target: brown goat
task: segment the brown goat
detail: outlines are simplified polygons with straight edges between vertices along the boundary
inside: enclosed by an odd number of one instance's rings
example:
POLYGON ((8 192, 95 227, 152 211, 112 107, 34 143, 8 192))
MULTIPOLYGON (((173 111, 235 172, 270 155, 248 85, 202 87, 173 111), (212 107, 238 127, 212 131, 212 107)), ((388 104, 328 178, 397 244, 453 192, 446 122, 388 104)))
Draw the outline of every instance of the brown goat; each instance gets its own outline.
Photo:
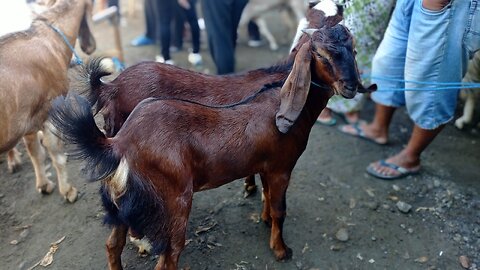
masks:
POLYGON ((95 41, 90 32, 87 22, 91 14, 92 4, 91 0, 58 0, 44 12, 37 16, 28 30, 9 34, 0 38, 0 116, 0 153, 11 150, 9 156, 15 158, 15 151, 11 149, 23 138, 35 170, 36 180, 36 188, 43 193, 51 193, 55 186, 46 175, 44 161, 46 157, 38 135, 39 130, 43 130, 43 142, 49 153, 57 173, 60 193, 70 202, 76 201, 77 191, 67 180, 67 174, 65 165, 66 159, 60 140, 53 135, 46 120, 52 99, 68 92, 68 81, 67 72, 72 56, 72 51, 59 33, 52 28, 60 29, 71 44, 75 44, 78 35, 80 39, 82 50, 87 53, 91 53, 95 48, 95 41))
MULTIPOLYGON (((108 83, 101 82, 101 77, 110 74, 101 64, 100 60, 92 60, 84 70, 83 88, 79 91, 86 94, 92 105, 96 103, 96 111, 101 113, 104 119, 106 135, 113 138, 137 104, 144 99, 149 97, 164 98, 176 98, 199 102, 205 104, 227 104, 239 101, 247 96, 252 94, 266 84, 286 79, 290 71, 293 60, 300 46, 309 40, 308 36, 304 34, 296 45, 284 64, 250 71, 244 73, 222 76, 208 75, 180 68, 175 66, 162 64, 154 62, 145 62, 137 64, 128 68, 112 81, 108 83)), ((336 13, 325 16, 325 12, 315 5, 318 3, 311 3, 307 15, 310 29, 318 29, 325 25, 332 26, 342 20, 342 9, 339 5, 336 13)), ((256 191, 255 179, 253 175, 246 178, 245 183, 245 191, 246 197, 256 191)))
POLYGON ((254 95, 237 104, 220 108, 214 108, 186 101, 149 98, 138 104, 115 137, 107 138, 95 124, 88 102, 79 96, 55 99, 51 113, 52 122, 64 136, 66 141, 76 145, 75 155, 85 160, 89 180, 102 180, 102 198, 107 214, 107 222, 114 226, 107 243, 107 254, 110 269, 122 269, 121 255, 126 239, 127 229, 131 228, 152 242, 153 252, 161 255, 155 269, 176 269, 179 256, 185 245, 186 228, 194 192, 214 188, 242 177, 260 173, 265 199, 261 218, 271 226, 270 246, 278 260, 287 259, 292 253, 284 242, 282 232, 286 211, 286 193, 291 173, 298 159, 306 147, 309 134, 316 119, 334 92, 350 98, 354 96, 359 85, 359 76, 354 58, 353 37, 342 24, 316 30, 309 41, 303 44, 296 55, 293 67, 286 80, 282 80, 265 85, 254 95), (311 85, 312 80, 318 84, 311 85))

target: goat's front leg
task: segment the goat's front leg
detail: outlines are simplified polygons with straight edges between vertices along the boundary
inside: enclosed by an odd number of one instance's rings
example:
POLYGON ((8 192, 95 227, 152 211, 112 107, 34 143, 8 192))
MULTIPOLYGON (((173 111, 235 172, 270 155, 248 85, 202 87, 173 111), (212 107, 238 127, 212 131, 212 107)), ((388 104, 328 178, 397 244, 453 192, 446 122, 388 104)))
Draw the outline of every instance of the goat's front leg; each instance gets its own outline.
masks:
POLYGON ((244 187, 244 197, 246 198, 256 193, 257 187, 255 183, 255 175, 250 175, 245 178, 244 187))
POLYGON ((55 187, 54 183, 50 181, 46 175, 46 169, 45 164, 46 156, 44 147, 41 144, 37 132, 24 136, 23 138, 27 151, 31 159, 34 168, 36 179, 36 187, 39 192, 45 194, 50 194, 55 187))
POLYGON ((268 191, 266 194, 266 201, 269 200, 270 208, 270 215, 272 224, 271 228, 270 247, 273 251, 277 260, 290 259, 292 252, 284 242, 283 237, 283 225, 286 214, 286 192, 289 184, 290 174, 267 174, 265 180, 268 184, 268 191))
POLYGON ((117 225, 113 227, 112 231, 106 243, 107 254, 108 264, 110 270, 119 270, 123 269, 121 261, 121 255, 126 242, 126 239, 128 228, 126 225, 122 224, 121 225, 117 225))
POLYGON ((472 122, 473 115, 475 107, 475 97, 473 93, 467 92, 465 93, 466 99, 464 107, 463 114, 463 115, 455 121, 455 126, 460 129, 462 129, 466 123, 467 124, 468 124, 472 122))
POLYGON ((44 127, 43 134, 43 144, 47 149, 53 164, 56 170, 60 194, 63 195, 66 200, 72 203, 77 199, 78 192, 76 188, 71 185, 68 181, 68 176, 66 166, 67 157, 63 151, 63 145, 60 139, 55 135, 53 133, 54 126, 49 122, 47 122, 44 127))
POLYGON ((260 176, 262 183, 262 197, 263 207, 261 217, 263 221, 267 226, 271 227, 272 222, 270 214, 270 205, 269 186, 267 180, 266 182, 266 178, 262 173, 260 176))
POLYGON ((7 164, 9 173, 13 173, 16 172, 19 168, 21 164, 21 157, 20 159, 21 154, 16 148, 15 146, 14 148, 9 151, 8 150, 7 159, 7 164))

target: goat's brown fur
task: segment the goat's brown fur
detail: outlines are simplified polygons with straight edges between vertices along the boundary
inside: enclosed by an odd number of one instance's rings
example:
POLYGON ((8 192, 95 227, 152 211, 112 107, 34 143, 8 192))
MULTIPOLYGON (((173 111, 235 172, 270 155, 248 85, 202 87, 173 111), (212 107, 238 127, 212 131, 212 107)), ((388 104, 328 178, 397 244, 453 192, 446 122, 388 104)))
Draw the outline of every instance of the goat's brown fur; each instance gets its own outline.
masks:
POLYGON ((0 153, 11 150, 23 136, 35 169, 37 188, 41 192, 50 193, 55 185, 46 177, 44 163, 45 155, 37 134, 38 130, 44 130, 49 140, 49 150, 59 178, 59 191, 70 201, 75 201, 77 194, 76 189, 67 182, 65 168, 65 157, 55 137, 50 137, 50 130, 44 126, 50 107, 50 100, 67 92, 68 86, 67 70, 72 56, 72 52, 60 35, 51 29, 48 24, 54 25, 63 31, 71 44, 75 44, 78 35, 82 37, 81 44, 84 51, 90 53, 95 49, 95 43, 86 22, 91 13, 91 0, 58 0, 52 7, 33 20, 31 28, 23 32, 13 33, 0 38, 0 116, 0 153))
POLYGON ((57 99, 51 114, 53 123, 65 134, 66 140, 76 144, 81 157, 86 157, 90 165, 95 164, 90 173, 92 180, 104 180, 102 189, 104 205, 114 228, 107 242, 107 251, 110 269, 121 269, 121 254, 128 227, 151 240, 155 251, 161 255, 155 269, 176 269, 179 256, 184 247, 186 228, 194 192, 214 188, 244 176, 257 173, 261 175, 265 198, 262 219, 271 226, 270 246, 278 260, 290 257, 290 250, 283 241, 282 230, 286 212, 286 193, 291 173, 298 159, 306 147, 310 131, 316 119, 334 91, 351 98, 359 86, 359 77, 353 54, 354 50, 352 36, 343 26, 337 25, 312 33, 312 39, 301 46, 296 56, 292 70, 282 88, 271 86, 251 100, 228 108, 212 108, 187 101, 150 98, 139 103, 114 138, 109 138, 103 135, 95 124, 88 104, 78 96, 73 99, 57 99), (324 31, 331 40, 318 41, 324 31), (309 85, 312 79, 324 86, 309 85), (333 54, 333 48, 340 49, 333 54))

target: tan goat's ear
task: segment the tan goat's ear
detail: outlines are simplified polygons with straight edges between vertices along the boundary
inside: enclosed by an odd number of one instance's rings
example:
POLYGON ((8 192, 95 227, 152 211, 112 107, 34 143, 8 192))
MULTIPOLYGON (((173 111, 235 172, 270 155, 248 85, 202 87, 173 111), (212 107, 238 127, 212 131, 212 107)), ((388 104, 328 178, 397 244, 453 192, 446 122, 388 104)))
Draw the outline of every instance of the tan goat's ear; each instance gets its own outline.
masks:
POLYGON ((280 108, 276 115, 276 124, 279 131, 286 134, 295 122, 300 114, 306 102, 310 86, 311 78, 310 64, 311 60, 311 42, 309 41, 302 45, 295 58, 294 64, 292 69, 280 92, 281 103, 280 108))
POLYGON ((95 51, 96 47, 96 42, 92 33, 90 29, 91 29, 92 22, 92 5, 87 1, 84 12, 84 15, 81 21, 78 37, 82 51, 89 55, 95 51))

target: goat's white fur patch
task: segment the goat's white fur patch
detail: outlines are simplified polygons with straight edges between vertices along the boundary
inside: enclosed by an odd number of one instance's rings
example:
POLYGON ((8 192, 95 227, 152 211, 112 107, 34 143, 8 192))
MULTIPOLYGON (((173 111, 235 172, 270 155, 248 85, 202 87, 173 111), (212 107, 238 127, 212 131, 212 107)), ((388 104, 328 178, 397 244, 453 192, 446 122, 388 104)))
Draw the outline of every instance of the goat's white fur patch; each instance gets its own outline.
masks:
POLYGON ((138 253, 143 254, 147 253, 150 254, 152 249, 152 246, 148 239, 145 237, 144 237, 141 239, 135 238, 131 236, 130 235, 130 240, 134 245, 138 247, 138 253))
POLYGON ((324 12, 326 17, 334 16, 338 13, 338 9, 337 6, 334 1, 330 0, 323 0, 316 5, 313 8, 324 12))
POLYGON ((302 18, 299 22, 298 26, 297 27, 296 34, 292 43, 290 50, 290 52, 296 47, 299 41, 299 40, 303 33, 302 30, 308 27, 309 23, 306 18, 302 18))
POLYGON ((115 203, 116 200, 124 194, 126 190, 126 186, 129 172, 129 168, 127 162, 125 158, 122 158, 118 167, 114 174, 111 178, 108 183, 110 190, 110 194, 113 202, 115 203))

